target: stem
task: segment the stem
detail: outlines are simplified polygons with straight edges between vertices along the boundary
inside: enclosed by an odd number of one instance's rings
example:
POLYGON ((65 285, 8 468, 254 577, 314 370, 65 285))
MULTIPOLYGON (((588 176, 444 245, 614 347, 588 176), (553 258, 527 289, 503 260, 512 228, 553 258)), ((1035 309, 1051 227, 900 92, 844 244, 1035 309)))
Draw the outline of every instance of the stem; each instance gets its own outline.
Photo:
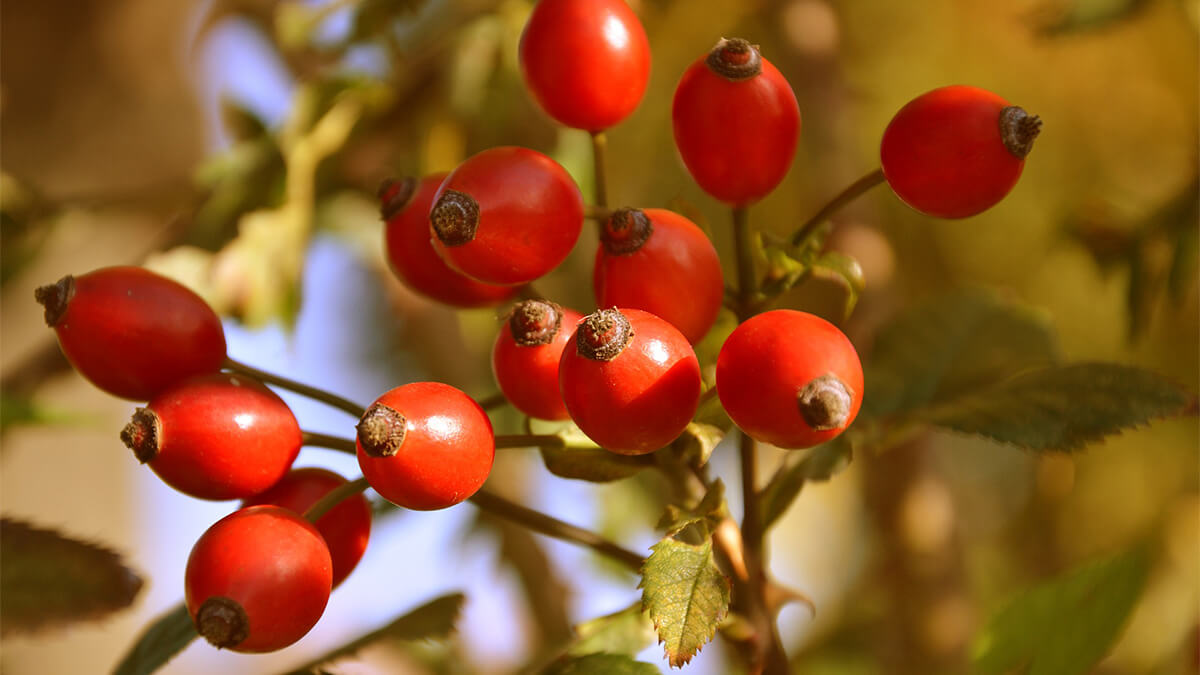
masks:
POLYGON ((356 454, 357 450, 356 444, 354 440, 316 432, 302 431, 302 445, 306 446, 326 448, 350 454, 356 454))
POLYGON ((590 205, 585 205, 584 215, 585 219, 595 220, 602 223, 608 219, 612 214, 612 210, 606 207, 590 205))
POLYGON ((227 357, 223 364, 223 368, 249 376, 269 384, 273 384, 316 400, 320 401, 356 417, 361 417, 365 409, 351 401, 321 389, 299 383, 289 379, 264 371, 260 370, 227 357))
POLYGON ((757 283, 752 255, 752 238, 753 234, 748 225, 748 212, 746 207, 735 207, 732 212, 733 228, 738 284, 737 293, 737 307, 735 312, 740 323, 749 318, 749 313, 754 296, 757 291, 757 283))
POLYGON ((303 517, 311 523, 314 523, 345 499, 362 492, 370 486, 364 476, 352 481, 348 482, 332 490, 311 506, 304 512, 303 517))
POLYGON ((503 393, 497 393, 487 397, 476 401, 485 411, 490 411, 503 406, 508 403, 508 400, 503 393))
POLYGON ((606 179, 606 152, 607 140, 603 131, 591 133, 593 152, 594 178, 594 198, 597 206, 604 208, 608 207, 606 179))
POLYGON ((478 507, 486 511, 521 524, 535 532, 590 548, 601 554, 611 558, 638 574, 644 562, 643 557, 616 544, 595 533, 509 501, 495 494, 480 489, 469 500, 478 507))
POLYGON ((495 447, 498 449, 505 448, 542 447, 559 448, 564 447, 564 441, 560 436, 551 435, 524 434, 526 435, 501 435, 495 436, 495 447))
POLYGON ((846 188, 825 205, 796 231, 791 238, 791 245, 797 246, 804 242, 816 228, 844 206, 863 194, 871 188, 886 180, 881 168, 875 170, 859 179, 846 188))

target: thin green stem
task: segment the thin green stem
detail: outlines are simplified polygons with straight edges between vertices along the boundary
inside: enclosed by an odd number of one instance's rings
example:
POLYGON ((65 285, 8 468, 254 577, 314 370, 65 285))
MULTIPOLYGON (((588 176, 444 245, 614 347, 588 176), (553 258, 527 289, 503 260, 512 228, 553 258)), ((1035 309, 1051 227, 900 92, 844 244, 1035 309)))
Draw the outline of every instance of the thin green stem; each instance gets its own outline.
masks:
POLYGON ((593 152, 594 186, 594 199, 597 206, 607 209, 608 205, 606 175, 607 140, 603 131, 591 133, 593 152))
POLYGON ((353 481, 350 481, 332 490, 311 506, 304 512, 303 517, 310 522, 314 523, 345 499, 362 492, 370 486, 364 476, 353 481))
POLYGON ((356 417, 361 417, 366 410, 354 402, 318 388, 307 385, 261 370, 227 357, 222 368, 243 374, 269 384, 273 384, 324 403, 344 411, 356 417))
POLYGON ((496 449, 507 448, 538 447, 560 448, 564 446, 564 442, 562 438, 556 435, 524 434, 526 435, 499 435, 495 437, 495 445, 496 449))
POLYGON ((350 454, 356 454, 356 444, 354 440, 316 432, 302 431, 302 445, 306 446, 326 448, 350 454))
POLYGON ((885 181, 884 173, 881 168, 864 176, 853 183, 832 199, 807 221, 797 229, 791 238, 791 245, 797 246, 804 242, 814 230, 844 206, 860 196, 873 187, 885 181))
POLYGON ((520 505, 494 494, 481 490, 468 500, 481 509, 493 514, 513 521, 541 534, 587 547, 620 563, 636 573, 640 572, 644 561, 643 557, 608 540, 598 534, 520 505))

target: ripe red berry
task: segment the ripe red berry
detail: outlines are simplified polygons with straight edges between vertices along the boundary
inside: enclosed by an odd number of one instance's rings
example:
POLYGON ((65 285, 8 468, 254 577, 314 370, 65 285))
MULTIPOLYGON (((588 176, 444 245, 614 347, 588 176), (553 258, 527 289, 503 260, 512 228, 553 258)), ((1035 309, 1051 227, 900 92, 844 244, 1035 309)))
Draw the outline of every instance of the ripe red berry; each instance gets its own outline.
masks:
POLYGON ((380 188, 383 218, 385 222, 385 249, 391 269, 409 288, 439 302, 456 307, 481 307, 494 305, 513 297, 518 291, 517 287, 486 284, 474 280, 450 268, 436 252, 431 241, 429 218, 434 196, 446 175, 442 173, 425 177, 419 181, 411 178, 385 181, 380 188))
POLYGON ((691 420, 698 406, 701 384, 699 363, 689 343, 675 327, 657 316, 637 309, 607 309, 591 314, 580 323, 571 344, 563 352, 559 373, 562 395, 573 420, 588 437, 609 451, 631 455, 648 453, 666 445, 679 436, 691 420))
POLYGON ((292 412, 276 394, 258 382, 240 375, 218 373, 186 380, 165 390, 151 400, 145 408, 138 408, 120 437, 140 461, 147 464, 165 482, 181 492, 200 499, 222 500, 246 498, 270 488, 289 470, 301 447, 302 433, 292 412))
MULTIPOLYGON (((363 556, 369 540, 372 512, 366 497, 359 493, 344 499, 314 523, 329 548, 332 565, 332 584, 335 588, 350 574, 363 556)), ((291 470, 270 489, 244 501, 243 506, 272 505, 284 508, 301 515, 328 493, 348 482, 345 478, 325 469, 309 467, 291 470)))
POLYGON ((516 305, 498 334, 492 349, 492 369, 497 384, 505 396, 518 410, 532 417, 549 420, 562 420, 570 418, 558 386, 558 368, 564 348, 582 317, 579 313, 544 300, 526 300, 516 305))
POLYGON ((436 237, 433 245, 450 266, 477 280, 494 284, 524 284, 545 274, 562 262, 573 248, 582 228, 583 206, 581 193, 569 174, 553 160, 543 154, 521 147, 505 146, 486 150, 467 159, 448 176, 439 188, 429 217, 436 237))
POLYGON ((226 355, 226 344, 220 319, 198 295, 175 281, 139 267, 108 267, 76 277, 68 275, 55 284, 37 288, 36 298, 45 308, 45 322, 55 329, 62 350, 77 371, 99 388, 113 395, 145 402, 167 387, 190 376, 219 371, 226 355))
POLYGON ((546 113, 563 125, 595 132, 604 130, 622 121, 636 108, 642 97, 649 77, 650 63, 649 44, 639 19, 623 0, 541 0, 534 8, 521 36, 519 50, 521 70, 528 88, 546 113))
POLYGON ((719 353, 716 370, 716 385, 721 402, 734 423, 752 438, 784 448, 805 448, 831 440, 847 428, 858 414, 863 394, 863 373, 856 350, 840 330, 820 317, 799 311, 783 309, 757 315, 742 323, 727 339, 719 353))
POLYGON ((769 194, 784 177, 792 162, 800 130, 800 113, 794 93, 783 75, 747 41, 742 39, 721 39, 709 53, 698 60, 684 73, 675 91, 672 113, 675 142, 685 165, 700 187, 718 200, 736 206, 746 206, 769 194))
POLYGON ((664 209, 619 209, 604 224, 594 266, 593 285, 597 305, 601 307, 625 307, 644 310, 670 322, 693 344, 702 339, 716 320, 723 300, 724 282, 718 254, 706 234, 686 217, 664 209))
POLYGON ((958 85, 935 89, 912 100, 897 113, 884 132, 880 152, 883 172, 890 186, 900 199, 919 212, 942 218, 963 218, 982 212, 1000 201, 1015 185, 1022 171, 1024 162, 1040 129, 1041 121, 993 93, 974 87, 958 85))
POLYGON ((213 525, 200 538, 191 551, 185 573, 186 604, 199 633, 215 646, 239 652, 266 652, 281 649, 301 639, 319 620, 327 603, 331 588, 331 562, 329 550, 318 531, 293 511, 274 506, 254 506, 236 511, 213 525))
POLYGON ((419 382, 401 386, 384 393, 367 409, 357 426, 357 457, 365 478, 381 496, 397 505, 414 510, 433 510, 449 507, 471 497, 483 484, 489 475, 494 457, 495 441, 491 423, 485 412, 473 399, 454 387, 436 382, 419 382))

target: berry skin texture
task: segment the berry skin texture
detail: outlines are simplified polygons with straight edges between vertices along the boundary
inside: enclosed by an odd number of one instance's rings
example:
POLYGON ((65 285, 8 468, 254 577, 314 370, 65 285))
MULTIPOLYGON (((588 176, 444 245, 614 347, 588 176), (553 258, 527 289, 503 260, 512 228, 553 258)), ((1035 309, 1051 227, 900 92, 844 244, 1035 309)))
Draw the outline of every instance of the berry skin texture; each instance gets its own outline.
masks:
POLYGON ((754 439, 783 448, 807 448, 833 439, 852 423, 861 405, 863 392, 863 376, 860 361, 852 344, 838 328, 820 317, 799 311, 782 309, 758 314, 744 322, 728 337, 719 354, 716 369, 716 386, 722 405, 736 425, 754 439))
POLYGON ((485 284, 474 280, 452 269, 442 260, 433 247, 428 216, 432 206, 434 196, 447 174, 443 173, 419 179, 387 180, 380 186, 381 209, 385 224, 385 250, 391 269, 407 287, 431 299, 454 307, 471 308, 496 305, 513 297, 518 289, 511 286, 485 284))
POLYGON ((880 152, 883 173, 891 188, 902 201, 921 213, 940 218, 962 218, 978 214, 994 205, 1010 192, 1019 178, 1027 155, 1040 129, 1040 119, 1008 103, 998 95, 975 87, 956 85, 933 90, 910 101, 893 118, 883 134, 880 152))
POLYGON ((699 362, 686 338, 671 324, 650 313, 635 309, 608 309, 591 314, 579 325, 571 342, 563 352, 559 370, 559 381, 564 400, 573 420, 588 437, 606 449, 619 454, 636 455, 652 452, 670 443, 687 427, 697 409, 701 387, 699 362))
POLYGON ((693 344, 699 342, 714 324, 720 311, 724 293, 724 282, 718 253, 705 233, 689 219, 670 211, 661 209, 620 209, 604 223, 593 271, 593 287, 598 307, 625 307, 644 310, 670 322, 693 344))
MULTIPOLYGON (((354 569, 364 554, 369 540, 372 512, 366 497, 360 493, 344 499, 314 523, 329 548, 332 566, 332 585, 335 589, 354 569)), ((331 491, 347 483, 346 479, 333 472, 321 468, 307 467, 292 470, 268 490, 244 501, 243 506, 272 505, 281 507, 300 515, 331 491)))
POLYGON ((123 266, 98 269, 77 277, 68 275, 55 284, 44 286, 36 290, 36 299, 44 305, 46 324, 54 328, 64 354, 76 370, 101 390, 118 397, 138 401, 147 401, 169 386, 188 377, 219 371, 226 355, 226 343, 220 319, 201 297, 181 284, 143 268, 123 266))
POLYGON ((243 499, 267 490, 286 474, 299 452, 303 435, 294 414, 276 394, 263 385, 247 377, 225 373, 217 373, 184 381, 164 391, 150 401, 146 408, 138 408, 120 437, 140 461, 146 464, 166 483, 181 492, 200 499, 216 500, 243 499))
POLYGON ((624 120, 641 102, 648 80, 651 60, 649 44, 643 28, 636 15, 623 0, 541 0, 534 8, 522 33, 519 49, 521 71, 528 89, 545 112, 562 125, 594 132, 602 131, 624 120))
POLYGON ((317 622, 323 613, 331 591, 332 567, 329 550, 317 529, 292 511, 276 506, 255 506, 239 510, 217 522, 202 535, 191 551, 185 573, 185 602, 199 633, 215 646, 245 653, 269 652, 287 647, 302 638, 317 622))
POLYGON ((721 39, 710 53, 694 62, 680 79, 674 95, 672 113, 675 143, 689 172, 703 190, 718 200, 736 207, 748 206, 770 193, 785 176, 791 164, 800 132, 800 113, 794 93, 783 75, 758 52, 757 48, 742 39, 721 39))
POLYGON ((583 315, 575 311, 543 300, 527 300, 517 304, 498 334, 492 349, 492 366, 494 377, 501 391, 514 407, 529 416, 547 420, 564 420, 570 418, 558 385, 558 369, 562 354, 583 315))
POLYGON ((358 424, 357 455, 360 467, 370 486, 386 499, 399 506, 415 510, 435 510, 455 505, 473 495, 487 479, 494 459, 495 441, 491 422, 477 402, 456 388, 436 381, 405 384, 383 394, 367 410, 358 424))
POLYGON ((448 176, 438 190, 429 217, 435 234, 434 247, 451 267, 474 279, 491 284, 524 284, 540 277, 558 266, 571 251, 582 229, 583 205, 581 193, 571 177, 560 165, 545 155, 522 147, 503 146, 485 150, 467 159, 448 176))

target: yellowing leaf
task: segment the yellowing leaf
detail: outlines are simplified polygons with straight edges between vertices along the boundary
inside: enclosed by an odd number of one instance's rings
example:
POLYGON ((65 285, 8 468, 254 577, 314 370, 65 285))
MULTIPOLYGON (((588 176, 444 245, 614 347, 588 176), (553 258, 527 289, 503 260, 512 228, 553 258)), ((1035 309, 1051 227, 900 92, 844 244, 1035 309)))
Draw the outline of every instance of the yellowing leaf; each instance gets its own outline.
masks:
POLYGON ((712 638, 728 610, 730 599, 730 582, 716 566, 713 556, 711 538, 699 545, 690 545, 668 537, 652 547, 653 552, 646 561, 642 571, 643 606, 653 622, 670 664, 674 667, 685 665, 712 638))

